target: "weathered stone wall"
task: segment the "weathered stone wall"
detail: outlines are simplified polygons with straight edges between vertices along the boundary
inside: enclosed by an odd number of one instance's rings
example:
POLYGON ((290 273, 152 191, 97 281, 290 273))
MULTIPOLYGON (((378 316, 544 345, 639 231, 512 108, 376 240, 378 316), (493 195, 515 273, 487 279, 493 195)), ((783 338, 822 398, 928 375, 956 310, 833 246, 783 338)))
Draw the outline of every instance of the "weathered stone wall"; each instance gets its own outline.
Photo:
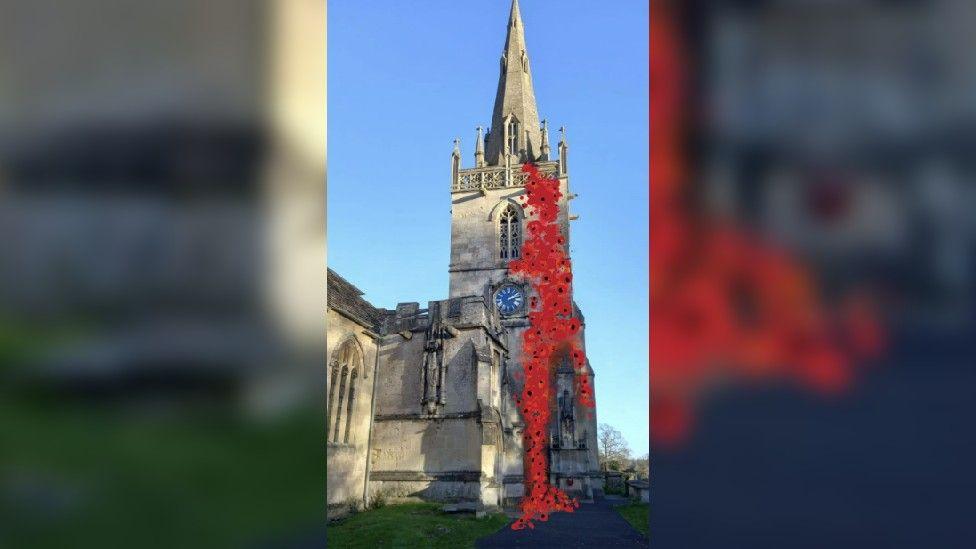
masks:
POLYGON ((452 194, 452 221, 449 298, 472 295, 482 295, 486 283, 497 283, 506 277, 506 261, 500 258, 497 222, 499 211, 508 202, 517 201, 517 197, 525 193, 522 188, 511 189, 489 190, 484 198, 478 191, 452 194))
POLYGON ((409 339, 397 334, 386 335, 380 344, 380 352, 378 370, 383 381, 377 386, 375 414, 380 417, 401 414, 416 414, 420 412, 423 386, 422 370, 424 347, 424 328, 420 327, 412 331, 408 331, 409 339))
MULTIPOLYGON (((480 444, 481 432, 475 418, 469 417, 434 419, 418 417, 408 419, 377 420, 374 426, 374 441, 371 455, 373 478, 378 480, 377 473, 407 472, 433 474, 478 471, 480 467, 479 455, 476 451, 480 444)), ((399 480, 394 478, 388 476, 388 480, 399 480)))
MULTIPOLYGON (((362 503, 364 495, 367 460, 367 452, 372 424, 372 394, 377 378, 374 371, 377 351, 376 341, 364 332, 367 328, 332 308, 327 311, 327 344, 328 348, 327 367, 327 395, 332 395, 333 382, 331 368, 335 350, 351 340, 362 352, 362 372, 357 382, 354 407, 349 418, 349 441, 336 442, 332 440, 333 424, 328 424, 327 443, 327 498, 330 505, 344 503, 354 500, 362 503)), ((327 396, 327 411, 332 416, 336 403, 330 402, 327 396)), ((340 419, 340 429, 346 420, 340 419)), ((339 439, 345 439, 342 433, 339 439)))
MULTIPOLYGON (((487 189, 482 196, 481 191, 460 192, 452 194, 452 222, 449 297, 472 295, 481 295, 486 284, 493 285, 506 279, 508 259, 500 258, 500 251, 498 217, 506 204, 512 203, 522 209, 517 197, 524 195, 524 188, 487 189)), ((563 195, 560 201, 559 222, 568 241, 568 176, 560 178, 560 191, 563 195)), ((521 239, 525 238, 524 221, 521 239)))
MULTIPOLYGON (((419 498, 430 501, 447 502, 476 501, 480 498, 481 492, 480 481, 463 482, 445 479, 450 477, 430 477, 438 480, 396 480, 392 481, 376 480, 371 477, 370 486, 370 494, 380 494, 389 499, 419 498)), ((385 475, 379 475, 378 478, 389 478, 385 475)))
POLYGON ((365 477, 365 448, 360 454, 360 447, 327 443, 327 487, 328 505, 334 505, 355 502, 356 507, 362 505, 363 491, 363 481, 365 477))
MULTIPOLYGON (((380 373, 382 380, 378 387, 371 456, 370 493, 382 493, 388 497, 419 497, 441 501, 470 500, 497 504, 500 472, 502 462, 500 416, 504 344, 493 336, 501 329, 493 312, 481 295, 429 303, 428 309, 450 333, 442 340, 444 376, 442 399, 431 414, 424 406, 424 344, 428 325, 432 319, 427 318, 405 333, 395 333, 385 336, 380 347, 380 373)), ((397 307, 404 315, 416 313, 409 307, 397 307)))
MULTIPOLYGON (((383 381, 377 389, 376 417, 397 416, 416 416, 422 412, 423 386, 424 343, 426 325, 421 325, 408 332, 408 337, 398 334, 392 334, 385 337, 381 345, 380 358, 380 370, 383 381)), ((444 383, 444 406, 438 410, 441 415, 472 413, 477 411, 477 385, 478 379, 476 349, 484 346, 483 329, 469 326, 459 329, 456 336, 443 340, 443 349, 446 372, 444 383)), ((482 321, 467 313, 464 318, 465 322, 482 321)))

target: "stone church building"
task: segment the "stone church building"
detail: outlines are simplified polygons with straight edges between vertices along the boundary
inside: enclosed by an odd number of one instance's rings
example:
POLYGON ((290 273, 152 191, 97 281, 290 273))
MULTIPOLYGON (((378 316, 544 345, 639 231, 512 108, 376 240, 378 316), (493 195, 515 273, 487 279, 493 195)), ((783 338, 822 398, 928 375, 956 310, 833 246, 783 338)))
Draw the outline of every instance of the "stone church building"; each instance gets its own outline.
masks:
MULTIPOLYGON (((328 504, 366 504, 377 494, 390 499, 413 497, 436 501, 471 502, 488 508, 516 502, 523 494, 523 422, 515 399, 523 392, 520 383, 522 333, 530 327, 527 314, 532 291, 529 282, 509 276, 507 264, 520 256, 527 216, 517 200, 524 192, 523 162, 534 162, 542 172, 559 178, 561 193, 560 223, 568 244, 570 224, 567 143, 562 136, 552 160, 548 123, 539 120, 518 0, 512 2, 490 129, 478 128, 473 167, 463 167, 458 142, 454 146, 450 189, 452 226, 448 297, 422 306, 418 303, 399 303, 394 311, 375 307, 362 298, 362 292, 333 271, 328 271, 327 318, 328 363, 327 484, 328 504)), ((550 482, 572 495, 587 499, 603 485, 597 457, 596 409, 580 405, 575 395, 574 371, 568 360, 556 367, 550 440, 550 482)), ((595 387, 592 369, 586 364, 590 385, 595 387)), ((582 321, 581 311, 575 306, 573 314, 582 321)))

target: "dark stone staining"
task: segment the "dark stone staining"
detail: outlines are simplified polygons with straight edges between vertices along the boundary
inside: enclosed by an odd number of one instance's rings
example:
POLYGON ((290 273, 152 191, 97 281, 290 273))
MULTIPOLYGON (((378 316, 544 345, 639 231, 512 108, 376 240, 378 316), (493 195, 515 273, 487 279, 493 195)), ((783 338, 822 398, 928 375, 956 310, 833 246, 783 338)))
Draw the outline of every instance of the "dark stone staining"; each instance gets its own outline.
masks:
POLYGON ((457 471, 435 472, 430 473, 413 471, 373 471, 370 475, 370 481, 395 481, 418 482, 443 481, 454 482, 480 482, 485 476, 479 471, 457 471))

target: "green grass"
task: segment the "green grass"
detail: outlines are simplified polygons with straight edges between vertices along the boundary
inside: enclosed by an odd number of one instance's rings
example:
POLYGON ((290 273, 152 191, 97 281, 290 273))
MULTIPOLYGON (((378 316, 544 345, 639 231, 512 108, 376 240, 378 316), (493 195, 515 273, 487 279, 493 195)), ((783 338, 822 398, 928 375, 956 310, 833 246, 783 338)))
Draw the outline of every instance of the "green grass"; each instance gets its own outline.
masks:
POLYGON ((615 510, 637 530, 642 533, 645 537, 649 537, 649 504, 645 503, 631 503, 626 505, 616 506, 615 510))
POLYGON ((29 400, 0 392, 0 518, 0 547, 138 547, 142 548, 203 547, 239 547, 307 532, 324 522, 324 454, 321 443, 322 421, 317 412, 264 423, 245 420, 229 410, 186 411, 161 417, 116 406, 29 400))
POLYGON ((327 527, 328 547, 347 548, 451 548, 473 547, 475 540, 498 531, 508 523, 509 519, 503 514, 495 514, 478 520, 471 514, 446 514, 440 511, 442 505, 425 503, 410 503, 389 506, 356 514, 327 527))
POLYGON ((80 320, 62 320, 56 324, 41 324, 20 320, 16 320, 0 313, 0 373, 16 368, 22 368, 25 363, 39 358, 56 346, 78 341, 91 331, 91 324, 80 320))

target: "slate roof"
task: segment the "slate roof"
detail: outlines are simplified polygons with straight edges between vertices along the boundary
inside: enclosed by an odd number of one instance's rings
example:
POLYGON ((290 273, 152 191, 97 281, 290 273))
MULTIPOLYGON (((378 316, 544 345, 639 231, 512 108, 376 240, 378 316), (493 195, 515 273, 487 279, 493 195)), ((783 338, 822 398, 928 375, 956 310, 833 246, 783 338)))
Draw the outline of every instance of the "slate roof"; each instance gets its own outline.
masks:
POLYGON ((376 330, 382 320, 383 314, 382 310, 375 308, 367 301, 361 297, 365 293, 329 268, 327 274, 327 307, 341 312, 351 317, 364 326, 376 330))

